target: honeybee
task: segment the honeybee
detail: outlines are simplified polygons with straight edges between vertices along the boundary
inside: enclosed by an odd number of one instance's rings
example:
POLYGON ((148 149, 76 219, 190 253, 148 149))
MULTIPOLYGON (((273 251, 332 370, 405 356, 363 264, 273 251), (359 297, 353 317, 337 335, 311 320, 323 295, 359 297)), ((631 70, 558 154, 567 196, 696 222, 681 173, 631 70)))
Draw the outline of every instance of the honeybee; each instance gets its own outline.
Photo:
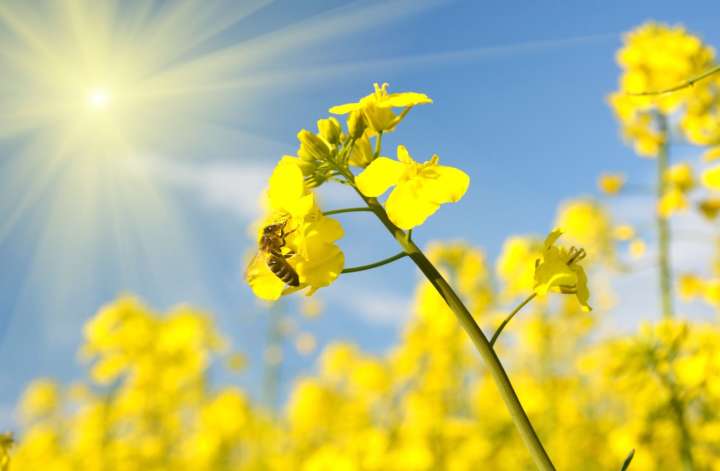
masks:
POLYGON ((254 264, 259 263, 263 256, 266 264, 272 273, 278 278, 289 286, 294 287, 299 287, 299 276, 288 260, 295 255, 294 252, 283 254, 282 249, 286 244, 286 237, 294 231, 286 232, 284 231, 289 220, 285 219, 283 221, 267 225, 263 229, 258 245, 258 253, 249 264, 246 274, 251 271, 254 264))

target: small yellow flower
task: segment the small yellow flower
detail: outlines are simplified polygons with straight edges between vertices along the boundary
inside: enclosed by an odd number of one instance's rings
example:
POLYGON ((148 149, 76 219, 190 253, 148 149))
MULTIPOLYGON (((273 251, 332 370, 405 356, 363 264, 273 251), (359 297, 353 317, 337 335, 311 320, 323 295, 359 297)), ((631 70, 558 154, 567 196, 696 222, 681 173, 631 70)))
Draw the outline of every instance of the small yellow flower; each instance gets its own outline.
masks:
POLYGON ((657 211, 660 216, 664 218, 668 218, 673 214, 682 211, 686 209, 688 205, 687 198, 683 192, 676 188, 670 188, 663 195, 657 205, 657 211))
POLYGON ((647 247, 645 243, 642 239, 635 239, 629 243, 629 252, 631 257, 636 259, 642 257, 646 253, 647 247))
POLYGON ((588 301, 590 294, 587 285, 587 277, 584 270, 578 263, 586 256, 584 250, 572 248, 569 250, 557 247, 554 244, 563 233, 556 229, 549 234, 545 241, 541 259, 536 260, 534 291, 541 295, 545 295, 549 290, 566 294, 575 294, 583 310, 587 312, 591 310, 588 301))
POLYGON ((421 164, 412 159, 405 147, 401 145, 397 150, 398 162, 386 157, 380 157, 373 161, 356 179, 357 188, 367 197, 376 197, 386 192, 391 186, 395 186, 388 198, 385 205, 390 220, 401 229, 407 230, 422 224, 431 215, 436 212, 440 205, 460 201, 469 186, 469 176, 461 170, 451 167, 439 165, 439 158, 436 154, 428 161, 421 164))
POLYGON ((713 167, 708 169, 704 171, 701 177, 702 182, 708 189, 715 190, 720 190, 720 165, 713 167))
POLYGON ((697 276, 692 274, 685 274, 679 277, 678 289, 680 296, 685 300, 690 300, 698 296, 702 295, 705 289, 705 282, 697 276))
POLYGON ((270 212, 259 229, 258 240, 262 237, 263 228, 280 220, 285 221, 285 239, 282 253, 299 278, 299 286, 295 288, 290 287, 270 270, 266 262, 267 253, 260 253, 253 259, 246 273, 246 279, 257 297, 267 300, 276 300, 282 295, 309 287, 308 296, 319 288, 329 285, 339 276, 344 264, 344 255, 335 242, 343 236, 342 226, 335 220, 324 216, 317 205, 314 193, 306 187, 298 159, 286 155, 277 165, 270 179, 268 193, 270 212))
POLYGON ((709 149, 702 155, 701 159, 705 162, 709 162, 714 161, 720 158, 720 146, 716 146, 709 149))
POLYGON ((613 234, 614 238, 621 241, 625 241, 629 240, 635 236, 635 231, 633 227, 629 225, 618 225, 613 230, 613 234))
POLYGON ((683 192, 687 192, 695 186, 694 172, 690 164, 684 162, 672 166, 666 171, 663 177, 668 185, 683 192))
MULTIPOLYGON (((377 82, 374 86, 374 92, 363 98, 358 102, 335 106, 329 109, 330 113, 342 115, 355 112, 361 112, 370 130, 374 133, 393 131, 396 126, 413 106, 432 103, 431 99, 425 94, 412 92, 394 93, 387 93, 388 84, 384 83, 381 87, 377 82), (405 108, 401 115, 396 115, 391 108, 405 108)), ((357 115, 352 119, 359 119, 357 115)))
POLYGON ((715 197, 711 197, 700 201, 697 206, 699 211, 703 214, 704 217, 710 220, 714 220, 720 212, 720 198, 715 197))
POLYGON ((624 175, 620 174, 602 174, 598 180, 598 188, 604 193, 610 195, 615 195, 621 191, 625 183, 626 179, 624 175))

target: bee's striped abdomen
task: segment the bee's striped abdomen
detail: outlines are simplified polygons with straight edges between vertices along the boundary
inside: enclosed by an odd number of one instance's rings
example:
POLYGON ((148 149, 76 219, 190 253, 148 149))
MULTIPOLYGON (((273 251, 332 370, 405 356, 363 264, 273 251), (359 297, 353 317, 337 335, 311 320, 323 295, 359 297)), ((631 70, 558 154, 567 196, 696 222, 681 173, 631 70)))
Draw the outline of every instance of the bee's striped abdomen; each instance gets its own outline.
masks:
POLYGON ((285 258, 274 254, 270 254, 267 259, 267 264, 273 274, 288 285, 294 287, 299 286, 299 277, 297 273, 285 258))

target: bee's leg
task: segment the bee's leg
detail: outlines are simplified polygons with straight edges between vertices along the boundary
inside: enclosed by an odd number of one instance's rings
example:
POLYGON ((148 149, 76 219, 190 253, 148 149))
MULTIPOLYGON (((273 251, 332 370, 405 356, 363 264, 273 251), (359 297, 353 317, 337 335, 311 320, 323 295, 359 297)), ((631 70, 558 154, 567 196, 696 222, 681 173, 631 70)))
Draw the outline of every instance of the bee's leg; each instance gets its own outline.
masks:
POLYGON ((290 251, 284 255, 282 256, 287 259, 288 259, 292 257, 296 254, 294 251, 290 251))

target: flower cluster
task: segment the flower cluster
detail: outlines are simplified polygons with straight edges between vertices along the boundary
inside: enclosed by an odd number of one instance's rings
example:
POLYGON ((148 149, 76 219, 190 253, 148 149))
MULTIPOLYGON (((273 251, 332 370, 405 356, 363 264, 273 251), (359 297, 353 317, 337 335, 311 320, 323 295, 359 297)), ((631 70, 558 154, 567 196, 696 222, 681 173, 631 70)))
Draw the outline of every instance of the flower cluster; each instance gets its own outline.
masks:
POLYGON ((336 243, 343 235, 343 229, 337 221, 323 214, 317 201, 316 188, 328 182, 336 182, 353 187, 363 198, 376 198, 394 186, 385 204, 388 218, 398 229, 409 230, 422 224, 443 204, 458 201, 466 193, 470 179, 462 170, 440 165, 437 154, 425 163, 415 162, 403 145, 397 148, 397 161, 380 155, 382 135, 395 129, 413 107, 433 102, 425 94, 410 92, 389 94, 387 84, 376 85, 374 92, 356 102, 329 108, 332 114, 347 115, 346 130, 335 117, 318 120, 316 133, 303 129, 297 135, 300 145, 296 156, 283 156, 270 178, 267 194, 267 213, 258 224, 258 253, 247 268, 246 279, 257 297, 272 301, 286 294, 307 288, 308 295, 333 282, 344 269, 344 255, 336 243))

